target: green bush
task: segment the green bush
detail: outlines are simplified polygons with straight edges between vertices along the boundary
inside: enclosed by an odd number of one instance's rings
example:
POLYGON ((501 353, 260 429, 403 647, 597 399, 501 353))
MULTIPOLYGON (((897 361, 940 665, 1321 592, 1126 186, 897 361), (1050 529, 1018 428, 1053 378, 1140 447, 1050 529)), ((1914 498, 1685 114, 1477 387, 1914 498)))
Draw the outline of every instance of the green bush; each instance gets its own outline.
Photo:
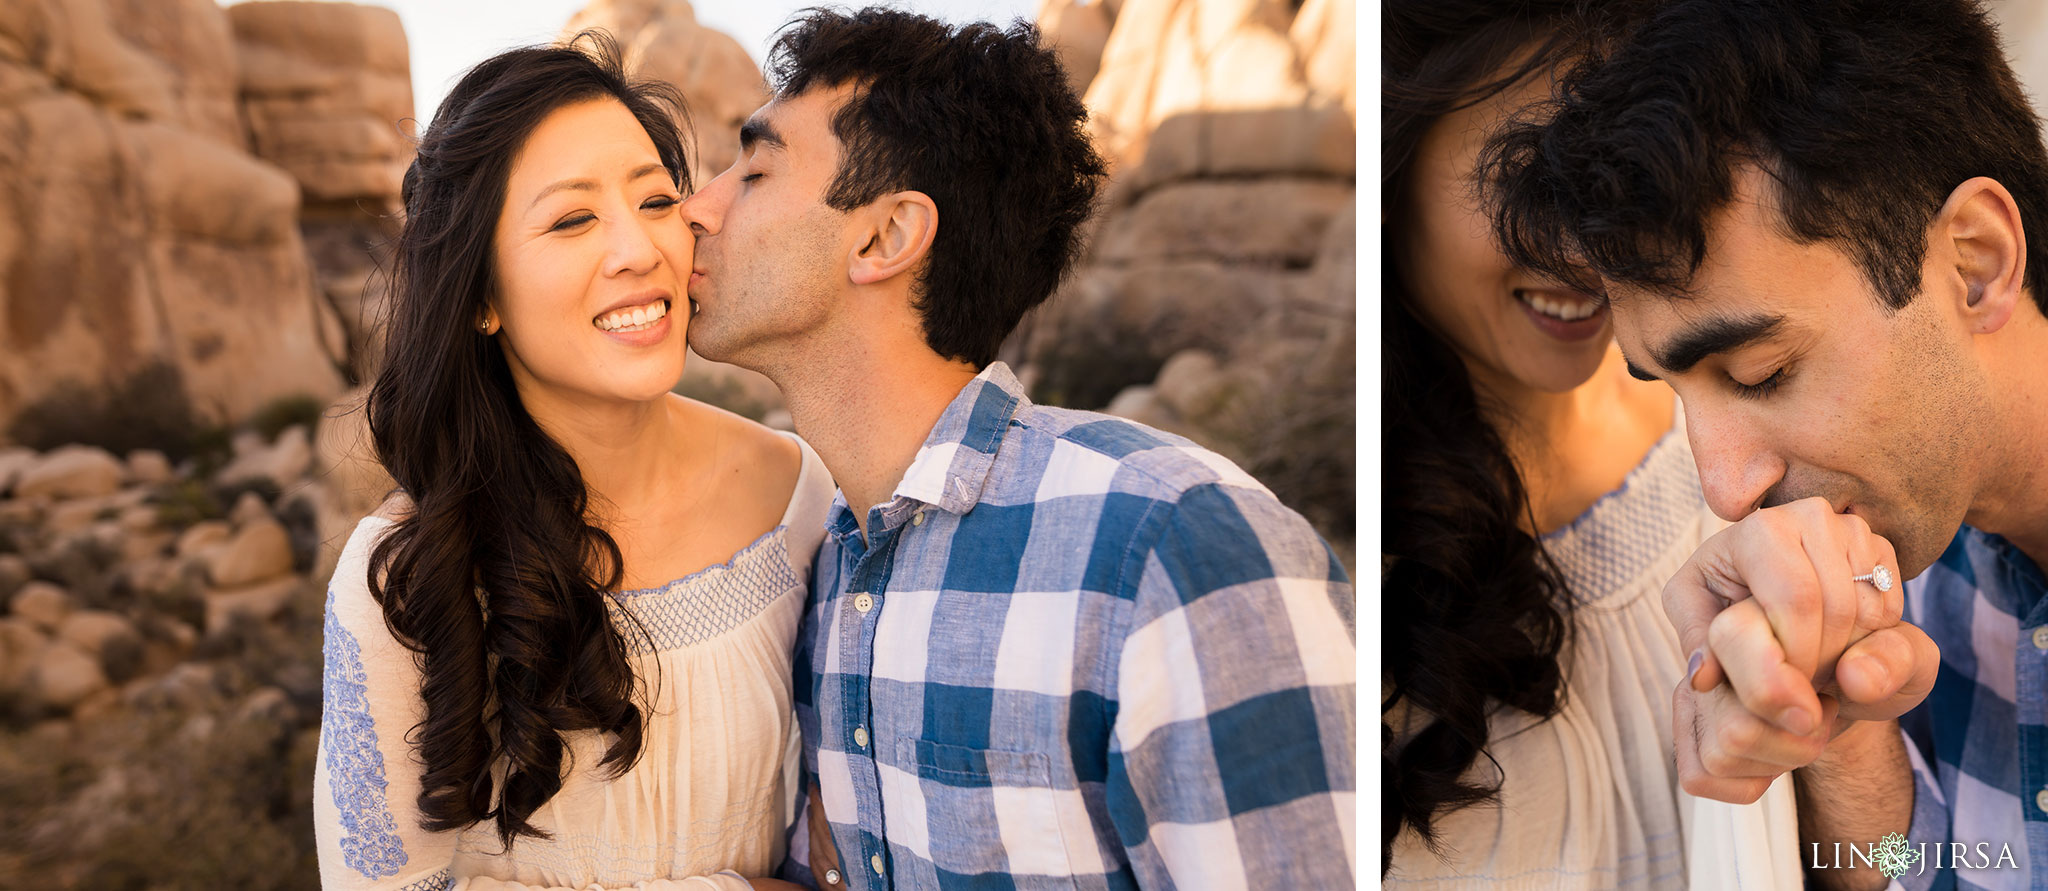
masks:
POLYGON ((99 446, 119 456, 143 447, 161 450, 176 461, 191 455, 199 428, 179 371, 168 363, 156 362, 112 387, 96 389, 77 383, 64 384, 22 409, 8 428, 9 438, 18 443, 41 451, 75 443, 99 446))

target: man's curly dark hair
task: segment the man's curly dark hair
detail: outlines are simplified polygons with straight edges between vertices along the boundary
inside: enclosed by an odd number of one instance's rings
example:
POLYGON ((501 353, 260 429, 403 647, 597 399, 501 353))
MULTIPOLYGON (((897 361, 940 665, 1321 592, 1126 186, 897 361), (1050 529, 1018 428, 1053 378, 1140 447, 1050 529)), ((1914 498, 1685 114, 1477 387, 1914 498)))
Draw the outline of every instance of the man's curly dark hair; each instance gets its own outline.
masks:
POLYGON ((2010 191, 2027 226, 2027 284, 2045 313, 2048 308, 2048 164, 2035 115, 2001 50, 1995 27, 1975 0, 1676 0, 1655 5, 1582 59, 1562 80, 1554 98, 1493 137, 1482 160, 1497 236, 1513 261, 1592 287, 1590 278, 1680 293, 1704 260, 1710 217, 1732 200, 1737 168, 1754 164, 1774 179, 1784 232, 1802 243, 1832 242, 1856 262, 1887 308, 1900 309, 1919 292, 1928 226, 1955 187, 1975 176, 1991 177, 2010 191))
POLYGON ((845 212, 894 190, 916 190, 930 196, 939 209, 938 232, 913 291, 928 345, 938 354, 982 367, 993 361, 1001 344, 1027 311, 1050 297, 1079 254, 1079 227, 1091 214, 1106 167, 1085 134, 1087 112, 1051 48, 1041 45, 1037 28, 1020 20, 1006 30, 983 22, 958 27, 900 10, 872 7, 856 11, 811 9, 781 30, 766 66, 777 96, 795 96, 815 87, 855 86, 853 95, 835 114, 832 127, 843 148, 842 164, 826 195, 827 205, 845 212))

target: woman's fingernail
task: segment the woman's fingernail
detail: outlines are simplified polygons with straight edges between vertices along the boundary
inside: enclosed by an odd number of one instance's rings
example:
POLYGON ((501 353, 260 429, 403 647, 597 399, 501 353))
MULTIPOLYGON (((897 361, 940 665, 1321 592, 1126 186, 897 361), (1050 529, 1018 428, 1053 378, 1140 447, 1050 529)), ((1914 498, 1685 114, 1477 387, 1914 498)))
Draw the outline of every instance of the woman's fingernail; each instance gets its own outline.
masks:
POLYGON ((1687 670, 1687 678, 1689 679, 1696 675, 1703 662, 1704 650, 1695 650, 1690 657, 1687 670))

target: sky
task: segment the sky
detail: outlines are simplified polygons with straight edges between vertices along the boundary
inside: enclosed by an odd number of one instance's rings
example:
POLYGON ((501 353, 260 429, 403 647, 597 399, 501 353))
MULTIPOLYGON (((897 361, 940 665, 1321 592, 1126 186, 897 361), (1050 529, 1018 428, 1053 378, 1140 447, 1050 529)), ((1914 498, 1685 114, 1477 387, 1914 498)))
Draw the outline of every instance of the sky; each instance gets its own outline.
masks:
MULTIPOLYGON (((358 0, 365 5, 383 6, 397 11, 405 27, 411 56, 416 117, 425 120, 463 71, 498 51, 522 45, 552 42, 573 14, 588 4, 586 0, 358 0)), ((798 9, 827 4, 826 0, 699 0, 693 3, 699 22, 736 38, 760 63, 774 31, 798 9)), ((889 4, 955 22, 1035 18, 1039 0, 898 0, 889 4)), ((872 0, 854 0, 862 5, 872 0)))

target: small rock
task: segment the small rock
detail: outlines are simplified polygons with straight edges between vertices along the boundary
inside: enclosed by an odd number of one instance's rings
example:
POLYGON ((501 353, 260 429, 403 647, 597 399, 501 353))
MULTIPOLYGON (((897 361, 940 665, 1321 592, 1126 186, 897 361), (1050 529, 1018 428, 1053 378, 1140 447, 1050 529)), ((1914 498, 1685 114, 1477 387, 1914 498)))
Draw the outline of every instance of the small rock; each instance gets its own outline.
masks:
POLYGON ((23 472, 37 463, 41 458, 33 449, 17 448, 0 449, 0 494, 4 494, 13 487, 23 472))
POLYGON ((187 713, 213 711, 220 708, 224 698, 217 668, 206 662, 185 662, 172 667, 159 678, 141 680, 130 685, 125 692, 129 705, 138 709, 187 713))
POLYGON ((143 532, 156 529, 159 523, 159 513, 157 508, 147 505, 137 505, 122 510, 117 519, 123 528, 131 532, 143 532))
POLYGON ((131 533, 124 538, 121 547, 122 560, 129 565, 159 557, 175 543, 175 536, 167 531, 156 530, 131 533))
POLYGON ((264 447, 260 437, 253 434, 238 434, 234 440, 235 458, 215 476, 216 484, 226 488, 266 480, 281 490, 302 479, 312 467, 313 455, 309 434, 303 425, 295 425, 285 429, 274 444, 264 447))
POLYGON ((216 520, 205 520, 194 524, 182 533, 177 540, 175 551, 179 557, 191 557, 196 556, 215 546, 226 544, 232 536, 234 530, 227 522, 216 520))
POLYGON ((121 683, 134 676, 141 666, 143 657, 142 640, 135 626, 124 616, 104 610, 81 610, 66 617, 57 629, 57 637, 76 645, 99 659, 103 673, 112 683, 121 683))
POLYGON ((72 718, 78 722, 88 722, 97 720, 119 712, 125 703, 119 687, 108 686, 97 691, 76 704, 72 709, 72 718))
POLYGON ((99 520, 108 507, 100 498, 62 501, 53 506, 48 512, 43 525, 44 530, 54 537, 63 538, 83 531, 99 520))
POLYGON ((163 452, 149 449, 142 449, 129 453, 127 460, 128 477, 135 483, 150 486, 155 486, 170 482, 175 476, 170 461, 163 452))
POLYGON ((161 674, 176 667, 190 655, 196 643, 198 635, 196 629, 182 621, 167 616, 155 615, 145 620, 140 675, 161 674))
POLYGON ((18 554, 0 554, 0 599, 9 598, 33 577, 29 562, 18 554))
POLYGON ((229 521, 235 528, 240 529, 262 519, 274 519, 272 512, 261 496, 252 491, 245 492, 240 496, 229 515, 229 521))
POLYGON ((236 720, 240 722, 267 721, 286 728, 297 721, 297 710, 284 690, 274 686, 264 686, 251 693, 236 707, 236 720))
POLYGON ((104 449, 88 446, 63 446, 51 452, 21 474, 15 485, 17 497, 48 496, 61 499, 111 495, 119 488, 126 466, 104 449))
POLYGON ((1198 423, 1210 417, 1224 404, 1229 394, 1229 382, 1216 356, 1204 351, 1191 349, 1177 352, 1163 365, 1154 383, 1159 398, 1178 416, 1198 423))
POLYGON ((48 497, 39 497, 34 499, 20 498, 0 501, 0 526, 12 526, 16 527, 33 526, 41 524, 47 512, 48 497))
POLYGON ((227 544, 207 561, 208 580, 216 587, 226 588, 238 587, 290 574, 293 566, 291 544, 288 531, 276 520, 265 518, 252 522, 234 534, 227 544))
POLYGON ((0 618, 0 695, 10 695, 22 689, 29 671, 50 639, 35 623, 17 617, 0 618))
POLYGON ((30 671, 28 687, 32 698, 43 705, 67 711, 88 697, 108 687, 108 681, 95 657, 68 641, 54 641, 43 649, 30 671))
POLYGON ((245 616, 266 622, 280 613, 302 586, 301 580, 290 575, 273 580, 231 589, 209 591, 206 597, 206 634, 215 636, 226 630, 236 616, 245 616))
POLYGON ((76 608, 73 599, 63 588, 45 581, 36 580, 26 583, 15 592, 10 601, 12 614, 30 621, 46 631, 53 631, 76 608))

